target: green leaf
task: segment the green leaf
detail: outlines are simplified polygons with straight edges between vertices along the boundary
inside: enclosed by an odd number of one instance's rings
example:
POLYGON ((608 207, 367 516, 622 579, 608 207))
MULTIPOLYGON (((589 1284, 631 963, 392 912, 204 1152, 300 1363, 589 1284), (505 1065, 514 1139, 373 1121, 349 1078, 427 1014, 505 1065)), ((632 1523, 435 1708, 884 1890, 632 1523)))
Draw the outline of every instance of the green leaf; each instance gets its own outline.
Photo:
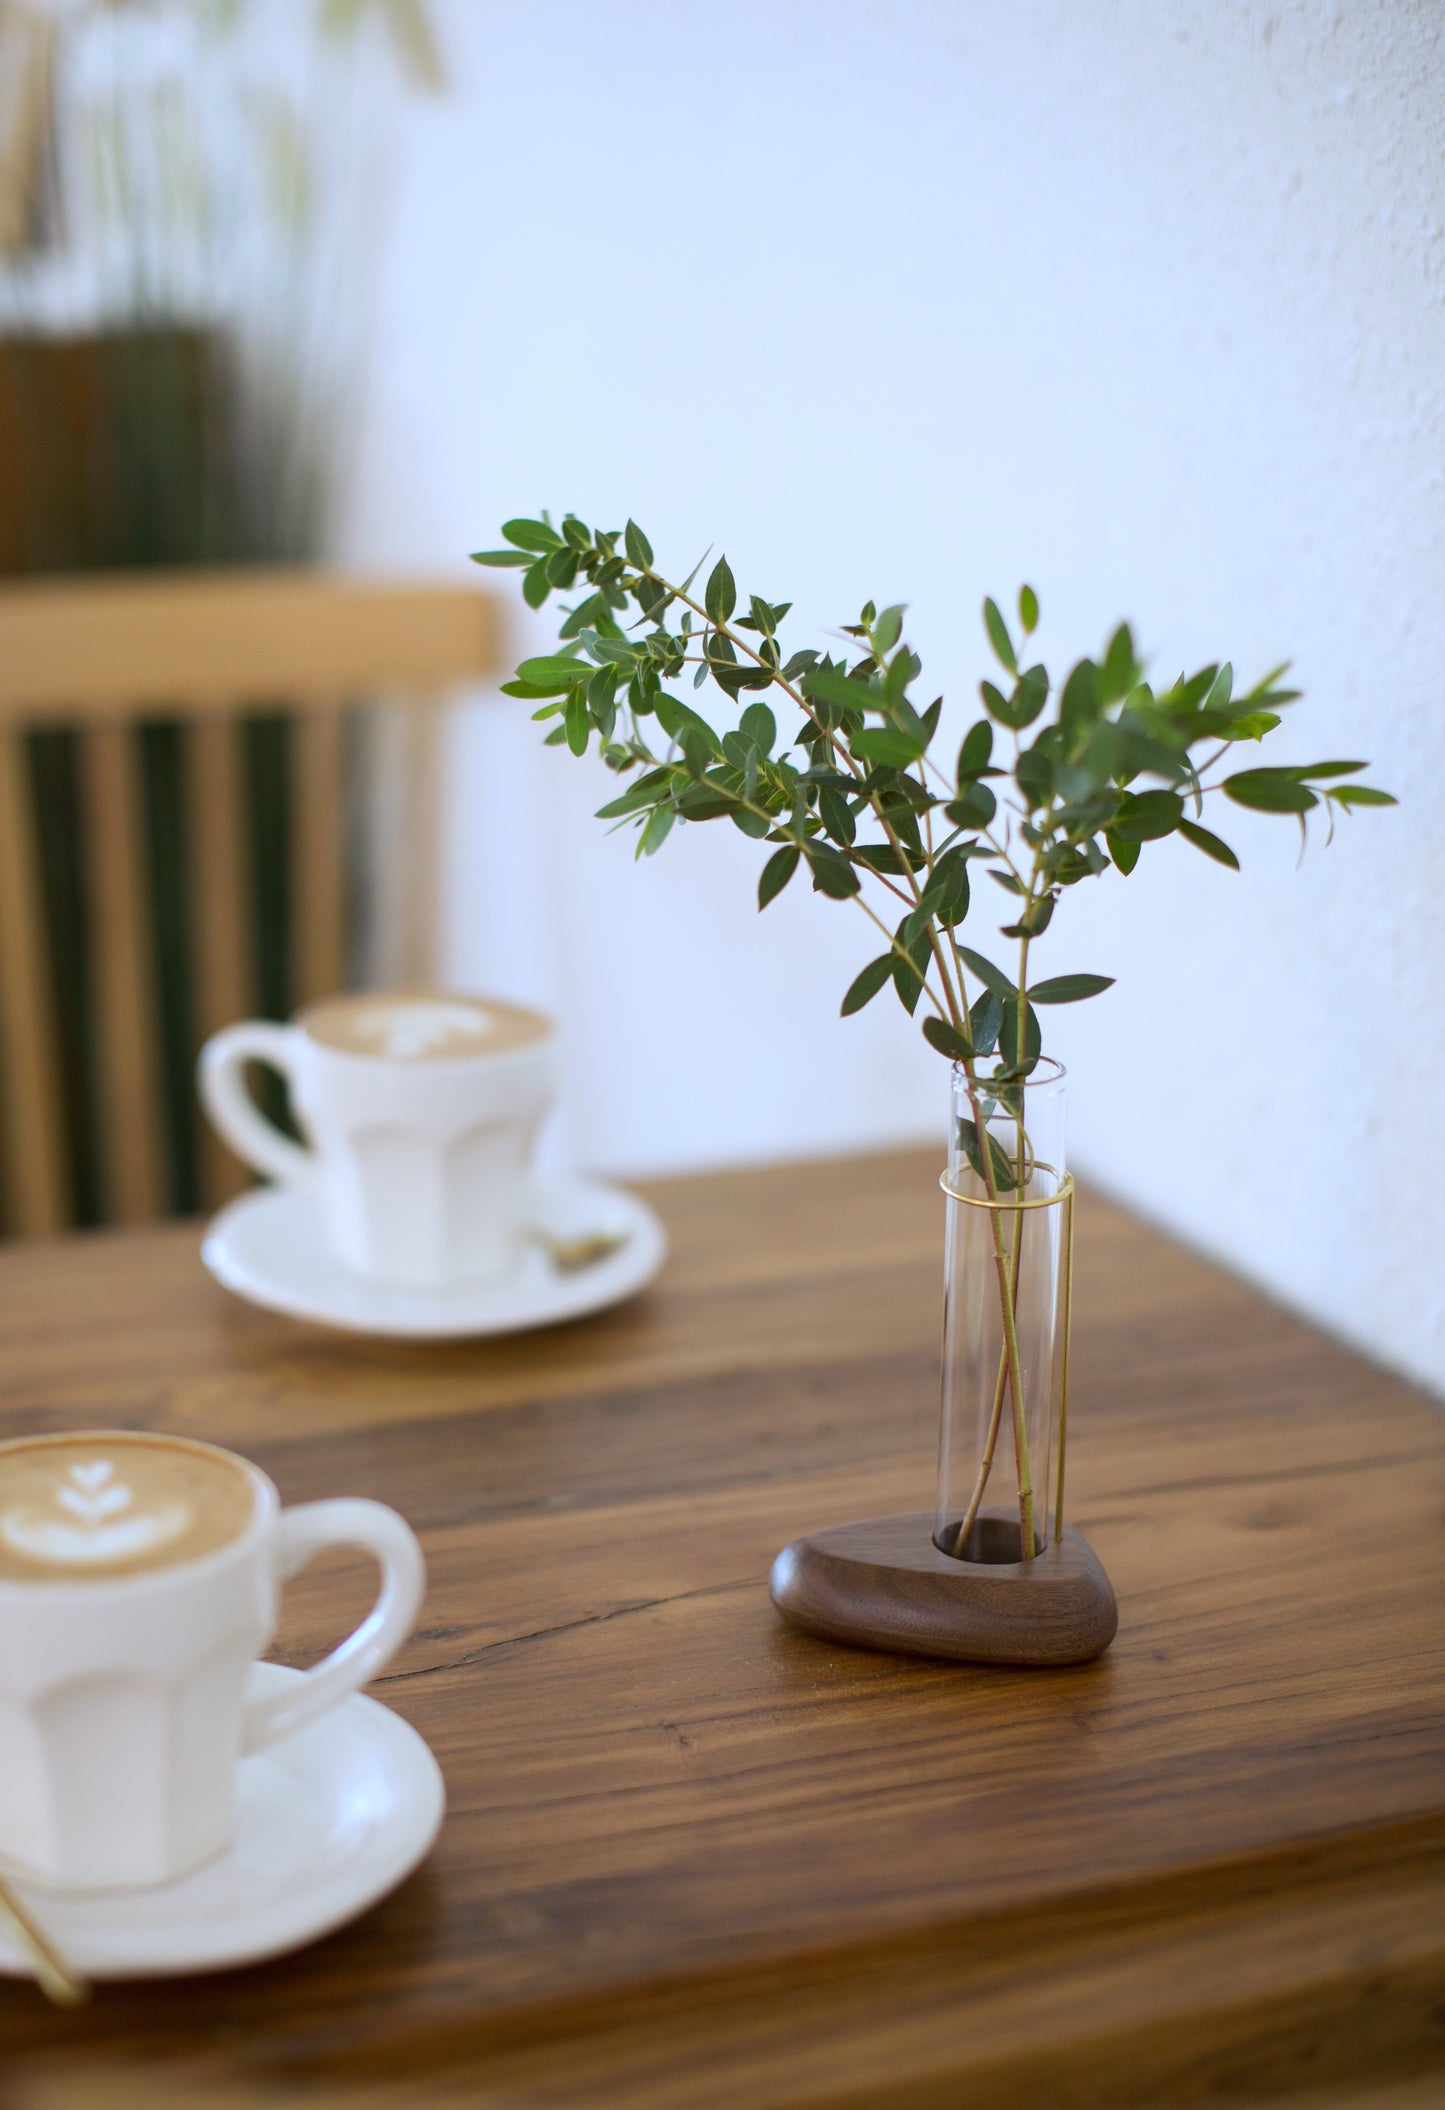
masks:
POLYGON ((903 955, 895 953, 892 959, 892 968, 895 991, 901 1003, 911 1017, 915 1012, 924 987, 923 974, 915 963, 903 955))
POLYGON ((609 663, 599 666, 592 672, 587 684, 587 695, 590 708, 595 712, 601 712, 614 701, 619 675, 617 665, 609 663))
POLYGON ((756 768, 756 750, 753 744, 741 730, 725 732, 720 739, 724 757, 738 771, 746 773, 750 763, 756 768))
POLYGON ((980 692, 986 708, 992 717, 1009 729, 1020 730, 1032 723, 1044 708, 1048 694, 1048 676, 1043 666, 1035 666, 1019 679, 1010 697, 1005 698, 994 684, 988 681, 980 682, 980 692))
POLYGON ((552 583, 548 574, 548 560, 543 558, 532 564, 525 574, 523 582, 523 599, 530 608, 538 609, 544 605, 552 589, 552 583))
POLYGON ((978 1056, 988 1056, 996 1047, 1003 1014, 1001 1000, 994 990, 986 989, 970 1009, 970 1033, 978 1056))
POLYGON ((965 946, 959 945, 957 950, 967 966, 984 985, 1002 1000, 1010 999, 1015 996, 1014 986, 1006 975, 982 955, 965 946))
POLYGON ((986 783, 971 782, 962 789, 958 798, 945 807, 946 816, 957 826, 969 829, 987 828, 995 815, 997 803, 995 795, 986 783))
POLYGON ((973 1058, 974 1050, 971 1042, 953 1025, 941 1017, 931 1014, 925 1019, 922 1030, 925 1038, 933 1048, 954 1062, 966 1062, 973 1058))
POLYGON ((1027 1002, 1024 1007, 1024 1042, 1022 1054, 1019 1053, 1019 1005, 1017 995, 1012 993, 1002 1004, 1002 1018, 999 1036, 999 1054, 1010 1064, 1020 1062, 1031 1067, 1037 1060, 1042 1044, 1041 1028, 1032 1004, 1027 1002))
POLYGON ((985 719, 975 723, 966 734, 959 751, 956 775, 961 786, 969 779, 977 777, 989 765, 992 749, 993 733, 991 724, 985 719))
POLYGON ((1039 937, 1046 931, 1052 918, 1055 904, 1053 896, 1045 894, 1037 898, 1026 908, 1018 922, 1001 928, 1001 934, 1012 938, 1039 937))
POLYGON ((850 743, 853 752, 867 762, 892 767, 906 767, 924 753, 924 746, 911 736, 891 727, 865 728, 856 734, 850 743))
POLYGON ((827 834, 837 843, 851 848, 856 836, 856 822, 845 798, 838 792, 828 786, 819 791, 818 811, 827 834))
POLYGON ((1060 703, 1060 723, 1068 746, 1072 749, 1081 733, 1097 718, 1100 708, 1097 687, 1097 670, 1092 660, 1086 659, 1075 664, 1066 681, 1060 703))
POLYGON ((758 886, 758 904, 761 912, 786 886, 796 870, 800 860, 800 851, 795 845, 788 845, 776 851, 763 867, 758 886))
POLYGON ((1072 1003, 1097 995, 1114 984, 1114 978, 1084 973, 1074 973, 1051 978, 1033 985, 1027 993, 1033 1003, 1051 1004, 1072 1003))
POLYGON ((970 885, 967 854, 962 847, 955 847, 943 853, 934 866, 932 879, 924 899, 939 923, 951 929, 966 918, 970 903, 970 885))
POLYGON ((848 1016, 862 1009, 892 977, 894 955, 890 952, 879 956, 868 963, 853 981, 844 997, 839 1015, 848 1016))
POLYGON ((809 843, 805 849, 815 889, 834 899, 846 899, 859 892, 860 882, 848 859, 839 851, 827 845, 815 841, 809 843))
POLYGON ((1240 869, 1238 858, 1228 844, 1208 830, 1191 821, 1185 819, 1180 821, 1178 831, 1197 848, 1218 862, 1236 871, 1240 869))
POLYGON ((1039 618, 1039 605, 1037 595, 1032 587, 1026 584, 1020 588, 1018 603, 1020 621, 1026 635, 1030 635, 1036 629, 1039 618))
POLYGON ((874 651, 882 657, 892 650, 900 635, 906 604, 897 604, 882 611, 873 626, 872 642, 874 651))
POLYGON ((627 791, 598 810, 595 817, 601 819, 618 819, 628 817, 656 804, 660 795, 658 787, 635 784, 627 791))
POLYGON ((651 813, 642 831, 637 852, 638 857, 654 855, 664 842, 677 817, 671 808, 659 807, 651 813))
POLYGON ((861 845, 855 851, 855 858, 877 873, 887 876, 901 876, 906 872, 918 869, 925 861, 921 854, 909 853, 903 860, 891 842, 861 845))
POLYGON ((1299 780, 1319 779, 1353 774, 1369 765, 1362 761, 1329 761, 1311 765, 1290 767, 1289 773, 1299 780))
POLYGON ((1020 755, 1015 772, 1015 779, 1026 800, 1031 812, 1048 805, 1054 790, 1054 772, 1047 754, 1037 746, 1026 750, 1020 755))
POLYGON ((1120 624, 1111 638, 1102 667, 1097 675, 1097 692, 1101 701, 1106 705, 1125 696, 1133 686, 1136 678, 1136 663, 1131 631, 1127 624, 1120 624))
POLYGON ((624 546, 629 561, 639 570, 648 570, 653 562, 653 552, 646 536, 629 517, 624 530, 624 546))
POLYGON ((1165 790, 1153 790, 1138 794, 1128 793, 1121 799, 1109 833, 1124 841, 1139 844, 1167 836, 1177 827, 1183 814, 1183 803, 1178 794, 1165 790))
POLYGON ((587 662, 577 658, 554 655, 545 655, 522 661, 516 671, 517 679, 527 684, 538 694, 557 694, 589 678, 595 670, 587 662))
POLYGON ((754 742, 761 756, 770 757, 777 736, 776 719, 767 705, 759 703, 750 704, 742 713, 738 726, 743 734, 754 742))
POLYGON ((1048 698, 1049 684, 1046 668, 1039 664, 1028 669, 1018 682, 1011 700, 1012 722, 1015 728, 1022 729, 1033 723, 1043 710, 1048 698))
POLYGON ((472 552, 470 561, 483 566, 499 568, 526 567, 533 561, 530 554, 521 548, 472 552))
POLYGON ((762 840, 769 834, 771 824, 766 814, 741 806, 734 806, 730 812, 730 817, 741 833, 753 840, 762 840))
POLYGON ((1203 702, 1202 709, 1208 711, 1227 708, 1231 699, 1233 676, 1232 665, 1226 661, 1220 668, 1203 702))
MULTIPOLYGON (((998 1141, 984 1126, 984 1135, 994 1187, 999 1192, 1012 1192, 1017 1182, 1013 1163, 998 1141)), ((957 1132, 958 1143, 978 1178, 987 1185, 976 1125, 972 1117, 959 1120, 957 1132)))
POLYGON ((544 522, 518 517, 503 524, 502 532, 507 541, 524 551, 549 555, 561 547, 563 539, 557 532, 544 522))
POLYGON ((1223 787, 1228 797, 1241 806, 1262 812, 1301 813, 1308 811, 1318 803, 1316 795, 1300 782, 1291 770, 1262 768, 1236 774, 1224 780, 1223 787))
POLYGON ((584 696, 580 690, 573 690, 568 697, 565 714, 565 727, 567 744, 574 755, 581 756, 587 749, 591 728, 591 721, 584 696))
POLYGON ((1010 674, 1017 675, 1017 661, 1015 651, 1005 622, 993 598, 986 598, 983 605, 983 617, 986 631, 991 645, 1000 662, 1010 674))
POLYGON ((1278 714, 1263 710, 1243 712, 1233 719, 1225 736, 1230 741, 1249 739, 1260 740, 1282 722, 1278 714))
POLYGON ((853 680, 834 669, 818 668, 804 674, 803 695, 811 702, 821 701, 844 709, 861 711, 868 708, 881 709, 884 703, 881 691, 871 684, 853 680))
POLYGON ((736 607, 736 589, 734 579, 725 557, 720 557, 707 580, 704 599, 706 611, 711 621, 717 624, 726 623, 736 607))
POLYGON ((1391 794, 1367 785, 1346 785, 1330 788, 1325 795, 1343 807, 1369 806, 1379 807, 1398 805, 1398 800, 1391 794))
POLYGON ((1105 838, 1112 860, 1119 871, 1126 876, 1131 873, 1137 864, 1140 854, 1140 844, 1136 841, 1128 841, 1111 830, 1105 830, 1105 838))
POLYGON ((716 731, 691 707, 664 691, 660 691, 655 700, 656 714, 663 729, 670 738, 683 744, 691 737, 708 758, 720 759, 724 753, 716 731))

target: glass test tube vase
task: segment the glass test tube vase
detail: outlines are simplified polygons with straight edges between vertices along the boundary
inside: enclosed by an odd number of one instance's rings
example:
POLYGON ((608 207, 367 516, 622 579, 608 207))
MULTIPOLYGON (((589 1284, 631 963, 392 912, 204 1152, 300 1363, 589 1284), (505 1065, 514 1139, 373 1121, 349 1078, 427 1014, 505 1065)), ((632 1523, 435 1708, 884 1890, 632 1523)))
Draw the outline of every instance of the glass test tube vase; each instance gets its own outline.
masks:
POLYGON ((772 1568, 772 1600, 792 1622, 829 1638, 917 1654, 1014 1664, 1063 1664, 1090 1660, 1108 1646, 1117 1628, 1117 1608, 1106 1573, 1086 1541, 1064 1518, 1075 1185, 1065 1163, 1065 1072, 1042 1058, 1027 1078, 997 1083, 954 1069, 947 1159, 942 1181, 946 1206, 944 1332, 937 1509, 867 1519, 813 1534, 785 1548, 772 1568))

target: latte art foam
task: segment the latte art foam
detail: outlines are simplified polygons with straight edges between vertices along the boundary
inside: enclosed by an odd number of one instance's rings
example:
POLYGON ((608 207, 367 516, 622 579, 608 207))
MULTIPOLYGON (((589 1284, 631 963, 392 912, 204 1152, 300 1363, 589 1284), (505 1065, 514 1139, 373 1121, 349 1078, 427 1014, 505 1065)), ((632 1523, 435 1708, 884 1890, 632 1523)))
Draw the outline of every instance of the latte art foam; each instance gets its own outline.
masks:
POLYGON ((404 1062, 456 1060, 503 1053, 543 1039, 551 1028, 545 1016, 519 1006, 444 993, 419 991, 337 998, 318 1003, 301 1014, 298 1022, 313 1041, 345 1052, 404 1062))
POLYGON ((210 1446, 160 1438, 99 1433, 0 1444, 0 1581, 76 1581, 116 1579, 198 1560, 243 1534, 257 1512, 257 1485, 238 1462, 210 1446))

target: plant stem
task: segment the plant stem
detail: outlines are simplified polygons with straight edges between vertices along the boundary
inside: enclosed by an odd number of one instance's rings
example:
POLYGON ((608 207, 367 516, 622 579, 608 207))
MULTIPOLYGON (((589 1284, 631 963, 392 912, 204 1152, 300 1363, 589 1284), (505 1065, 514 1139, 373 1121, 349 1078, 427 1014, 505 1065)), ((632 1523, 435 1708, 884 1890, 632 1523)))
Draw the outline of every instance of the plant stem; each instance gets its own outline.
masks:
MULTIPOLYGON (((1030 1457, 1022 1385, 1013 1385, 1013 1420, 1022 1558, 1032 1558, 1036 1546, 1030 1457)), ((1020 941, 1015 1062, 1023 1064, 1027 1042, 1027 968, 1029 940, 1026 935, 1020 941)), ((1020 1078, 1017 1087, 1015 1194, 1020 1203, 1024 1197, 1026 1145, 1023 1111, 1027 1080, 1020 1078)), ((1012 1317, 1016 1320, 1022 1257, 1023 1209, 1015 1210, 1012 1297, 1012 1317)), ((1021 921, 1027 922, 1032 905, 1037 872, 1037 859, 1021 921)), ((1017 1357, 1016 1327, 1014 1323, 1014 1352, 1017 1357)))
MULTIPOLYGON (((1013 1260, 1006 1247, 987 1127, 981 1115, 974 1059, 963 1064, 987 1190, 1004 1337, 1003 1360, 1012 1401, 1021 1537, 1021 1558, 1032 1558, 1036 1550, 1030 1465, 1020 1360, 1015 1319, 1022 1237, 1022 1211, 1016 1212, 1013 1260)), ((639 571, 696 614, 771 678, 823 735, 829 756, 861 787, 863 781, 852 758, 800 691, 741 635, 711 617, 703 605, 647 567, 639 571)), ((942 989, 941 1006, 924 975, 919 977, 923 989, 966 1041, 970 1037, 966 990, 949 976, 937 922, 930 918, 928 933, 929 947, 942 989)), ((891 847, 916 907, 927 888, 920 886, 894 826, 872 797, 868 801, 891 847)), ((1026 1038, 1026 1000, 1027 938, 1021 946, 1019 1021, 1016 1060, 1023 1061, 1026 1038)), ((1024 1085, 1020 1082, 1019 1136, 1016 1175, 1020 1197, 1025 1157, 1022 1111, 1024 1085)), ((909 956, 860 894, 855 898, 889 939, 890 951, 909 956)), ((1025 918, 1033 899, 1039 873, 1037 854, 1026 893, 1025 918)), ((930 833, 923 869, 931 877, 934 862, 930 833)), ((1017 879, 1016 869, 1004 850, 1004 860, 1017 879)), ((980 1499, 986 1468, 977 1491, 980 1499)))

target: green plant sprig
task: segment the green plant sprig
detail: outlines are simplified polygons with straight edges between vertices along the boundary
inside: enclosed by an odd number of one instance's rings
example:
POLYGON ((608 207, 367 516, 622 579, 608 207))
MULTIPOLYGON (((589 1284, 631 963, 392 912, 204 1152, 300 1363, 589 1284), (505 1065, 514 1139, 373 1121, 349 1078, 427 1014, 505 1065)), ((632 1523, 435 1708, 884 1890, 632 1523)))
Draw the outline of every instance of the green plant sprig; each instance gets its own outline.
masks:
MULTIPOLYGON (((712 567, 699 601, 691 590, 701 563, 678 585, 657 571, 650 542, 632 520, 622 531, 595 531, 570 513, 557 529, 548 516, 505 523, 506 548, 475 553, 481 565, 521 569, 528 606, 584 583, 588 591, 564 613, 559 652, 523 660, 505 692, 537 702, 536 719, 559 719, 545 738, 582 756, 596 736, 604 763, 631 783, 599 816, 638 828, 638 856, 655 854, 677 823, 725 819, 771 850, 757 884, 761 910, 805 868, 817 893, 858 904, 887 941, 844 993, 842 1014, 858 1012, 889 983, 911 1017, 927 999, 922 1031, 931 1047, 961 1067, 972 1118, 958 1121, 957 1141, 987 1195, 1003 1336, 991 1423, 963 1534, 982 1502, 1006 1396, 1010 1402, 1024 1556, 1038 1546, 1017 1327, 1022 1210, 1006 1237, 998 1200, 1027 1186, 1033 1161, 1024 1121, 1024 1085, 1043 1052, 1038 1007, 1089 999, 1113 981, 1089 972, 1030 980, 1030 953, 1065 890, 1112 867, 1128 876, 1146 844, 1177 833, 1210 858, 1237 870, 1235 852, 1202 822, 1205 799, 1218 791, 1243 808, 1297 816, 1393 802, 1388 794, 1354 781, 1363 762, 1248 768, 1205 782, 1238 743, 1263 741, 1295 698, 1279 666, 1237 698, 1230 664, 1209 664, 1157 694, 1145 679, 1127 623, 1117 626, 1101 659, 1079 659, 1056 694, 1043 664, 1026 665, 995 601, 983 602, 984 629, 1006 681, 979 684, 985 714, 967 729, 951 770, 933 755, 944 699, 919 710, 911 693, 922 663, 902 637, 904 606, 865 606, 851 626, 852 662, 805 647, 784 658, 777 634, 791 606, 750 595, 745 616, 725 556, 712 567), (1018 945, 1012 975, 958 936, 975 900, 970 866, 979 867, 1011 903, 999 934, 1018 945), (753 700, 723 732, 668 688, 691 666, 694 691, 710 680, 731 704, 777 689, 802 717, 781 749, 773 709, 753 700), (892 929, 863 891, 865 883, 904 910, 892 929), (1014 1124, 1014 1152, 1005 1151, 989 1125, 1001 1112, 1014 1124), (999 761, 996 728, 1013 744, 999 761)), ((1038 597, 1025 585, 1016 604, 1023 641, 1038 627, 1038 597)), ((1061 1438, 1055 1531, 1062 1525, 1063 1461, 1061 1438)))
MULTIPOLYGON (((772 850, 759 877, 759 907, 774 901, 801 868, 826 897, 859 902, 888 940, 844 993, 842 1014, 858 1012, 889 982, 910 1016, 927 1000, 922 1032, 937 1052, 970 1068, 992 1059, 991 1083, 1006 1087, 1032 1072, 1043 1046, 1037 1007, 1084 1000, 1111 986, 1111 977, 1078 972, 1029 982, 1029 956, 1066 889, 1111 867, 1131 874, 1146 844, 1177 833, 1210 858, 1237 870, 1235 851, 1202 823, 1206 799, 1217 793, 1248 809, 1296 816, 1394 803, 1389 794, 1357 781, 1360 761, 1248 768, 1206 781, 1239 743, 1264 741, 1295 697, 1280 666, 1237 697, 1229 664, 1209 664, 1157 694, 1145 679, 1127 623, 1117 626, 1101 659, 1078 660, 1055 696, 1044 665, 1027 665, 995 601, 984 601, 984 630, 1006 680, 979 684, 985 714, 967 730, 951 771, 933 756, 943 699, 919 711, 911 692, 922 664, 902 637, 903 608, 866 606, 844 633, 857 645, 852 663, 803 648, 784 659, 777 635, 790 606, 751 595, 745 616, 725 557, 713 566, 701 596, 659 574, 642 530, 593 531, 570 513, 556 529, 547 517, 507 522, 505 549, 476 553, 479 564, 522 568, 530 606, 582 582, 591 590, 565 612, 560 653, 524 660, 506 691, 538 702, 537 718, 560 720, 546 737, 582 755, 596 736, 604 762, 633 781, 600 815, 638 828, 638 855, 654 855, 678 821, 727 820, 772 850), (692 668, 694 689, 709 681, 734 705, 748 694, 778 690, 802 715, 792 741, 779 749, 777 721, 767 703, 746 703, 734 728, 720 731, 667 686, 692 668), (1018 946, 1013 974, 958 937, 975 899, 973 867, 1009 896, 1011 918, 998 929, 1018 946), (862 891, 870 881, 905 911, 891 930, 862 891), (1001 762, 995 730, 1013 743, 1001 762), (630 602, 639 620, 624 630, 630 602)), ((1038 626, 1038 598, 1028 586, 1018 596, 1018 625, 1025 642, 1038 626)))

